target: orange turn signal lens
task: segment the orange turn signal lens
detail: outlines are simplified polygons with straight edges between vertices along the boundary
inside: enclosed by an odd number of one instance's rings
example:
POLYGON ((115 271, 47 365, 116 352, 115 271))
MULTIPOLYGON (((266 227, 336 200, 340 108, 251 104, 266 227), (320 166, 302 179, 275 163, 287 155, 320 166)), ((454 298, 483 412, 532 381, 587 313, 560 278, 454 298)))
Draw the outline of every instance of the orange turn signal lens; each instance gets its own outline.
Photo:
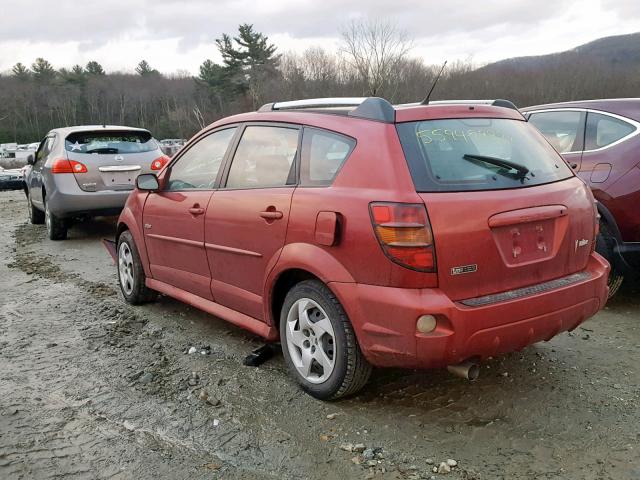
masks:
POLYGON ((415 270, 427 272, 436 272, 435 252, 432 233, 425 206, 421 204, 409 204, 385 202, 375 202, 370 205, 371 218, 376 235, 385 254, 396 263, 415 270))

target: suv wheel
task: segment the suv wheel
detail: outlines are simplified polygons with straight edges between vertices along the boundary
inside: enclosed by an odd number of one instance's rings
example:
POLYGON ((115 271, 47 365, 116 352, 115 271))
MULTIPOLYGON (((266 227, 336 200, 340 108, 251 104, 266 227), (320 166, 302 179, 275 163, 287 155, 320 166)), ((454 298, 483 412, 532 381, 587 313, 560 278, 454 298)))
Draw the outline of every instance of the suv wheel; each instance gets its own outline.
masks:
POLYGON ((45 223, 45 213, 39 210, 33 205, 30 193, 29 192, 27 196, 28 206, 28 210, 29 220, 31 224, 41 224, 45 223))
POLYGON ((45 198, 45 206, 44 219, 49 239, 54 240, 63 240, 67 238, 67 226, 64 220, 57 217, 50 211, 49 206, 45 198))
POLYGON ((123 296, 128 303, 136 305, 146 303, 154 300, 158 296, 156 292, 146 287, 145 283, 146 277, 138 251, 130 231, 124 231, 119 237, 117 246, 118 256, 118 280, 123 296))
POLYGON ((613 234, 610 228, 606 222, 600 220, 600 233, 596 241, 596 251, 606 258, 610 262, 611 268, 607 284, 609 288, 608 298, 612 298, 622 285, 624 278, 623 274, 616 268, 614 260, 614 247, 615 243, 613 239, 613 234))
POLYGON ((306 392, 316 398, 324 400, 333 400, 356 393, 365 385, 373 369, 360 350, 354 331, 346 314, 338 300, 324 284, 315 280, 308 280, 295 285, 286 296, 280 317, 280 332, 283 354, 289 370, 306 392))

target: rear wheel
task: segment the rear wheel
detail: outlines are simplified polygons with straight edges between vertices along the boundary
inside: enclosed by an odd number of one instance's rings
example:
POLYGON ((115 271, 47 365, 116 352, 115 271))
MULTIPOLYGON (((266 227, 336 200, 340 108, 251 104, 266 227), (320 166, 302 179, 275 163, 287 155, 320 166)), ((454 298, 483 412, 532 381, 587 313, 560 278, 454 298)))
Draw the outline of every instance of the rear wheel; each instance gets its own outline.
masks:
POLYGON ((119 237, 117 246, 118 256, 118 280, 123 296, 128 303, 136 305, 153 301, 158 294, 145 285, 146 277, 138 251, 130 231, 124 231, 119 237))
POLYGON ((624 277, 621 271, 616 267, 614 259, 615 252, 614 251, 615 242, 612 230, 607 223, 601 220, 600 223, 600 233, 598 236, 596 244, 596 251, 603 256, 609 261, 611 268, 607 284, 609 288, 609 294, 608 298, 612 298, 622 285, 624 277))
POLYGON ((27 193, 28 208, 28 212, 29 220, 31 224, 41 224, 45 223, 45 213, 38 209, 33 205, 30 193, 27 193))
POLYGON ((45 207, 44 218, 47 231, 49 239, 54 240, 63 240, 67 238, 67 226, 64 219, 60 219, 54 214, 50 211, 48 203, 45 198, 45 207))
POLYGON ((280 324, 280 335, 284 357, 290 372, 306 392, 316 398, 324 400, 333 400, 353 394, 360 390, 368 381, 372 368, 365 358, 361 351, 351 324, 339 301, 322 282, 315 280, 307 280, 296 285, 287 293, 281 313, 280 324))

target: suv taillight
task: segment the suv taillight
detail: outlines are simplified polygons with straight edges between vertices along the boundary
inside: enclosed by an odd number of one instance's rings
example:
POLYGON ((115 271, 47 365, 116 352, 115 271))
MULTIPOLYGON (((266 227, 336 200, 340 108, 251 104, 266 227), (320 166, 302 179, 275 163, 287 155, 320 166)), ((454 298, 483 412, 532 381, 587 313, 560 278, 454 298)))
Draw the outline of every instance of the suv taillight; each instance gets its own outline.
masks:
POLYGON ((87 167, 83 163, 72 160, 69 160, 62 158, 53 161, 51 168, 51 174, 72 173, 87 173, 88 171, 87 167))
POLYGON ((424 204, 413 204, 382 202, 375 202, 370 204, 370 212, 373 225, 376 235, 385 254, 394 262, 411 269, 426 272, 436 272, 435 250, 433 240, 433 235, 424 204))
POLYGON ((162 169, 168 162, 170 158, 164 155, 160 157, 159 157, 152 162, 151 166, 151 170, 157 171, 162 169))

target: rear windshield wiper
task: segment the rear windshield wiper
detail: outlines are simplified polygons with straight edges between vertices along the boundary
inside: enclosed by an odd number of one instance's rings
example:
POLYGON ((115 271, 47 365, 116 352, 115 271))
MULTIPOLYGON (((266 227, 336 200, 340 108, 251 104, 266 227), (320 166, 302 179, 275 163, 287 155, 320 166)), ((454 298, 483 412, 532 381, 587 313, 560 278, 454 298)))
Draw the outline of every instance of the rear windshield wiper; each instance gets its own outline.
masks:
POLYGON ((518 172, 516 178, 525 178, 528 173, 529 173, 529 169, 523 165, 503 159, 495 157, 479 155, 475 154, 464 154, 463 157, 466 160, 476 160, 480 161, 497 166, 516 170, 518 172))

